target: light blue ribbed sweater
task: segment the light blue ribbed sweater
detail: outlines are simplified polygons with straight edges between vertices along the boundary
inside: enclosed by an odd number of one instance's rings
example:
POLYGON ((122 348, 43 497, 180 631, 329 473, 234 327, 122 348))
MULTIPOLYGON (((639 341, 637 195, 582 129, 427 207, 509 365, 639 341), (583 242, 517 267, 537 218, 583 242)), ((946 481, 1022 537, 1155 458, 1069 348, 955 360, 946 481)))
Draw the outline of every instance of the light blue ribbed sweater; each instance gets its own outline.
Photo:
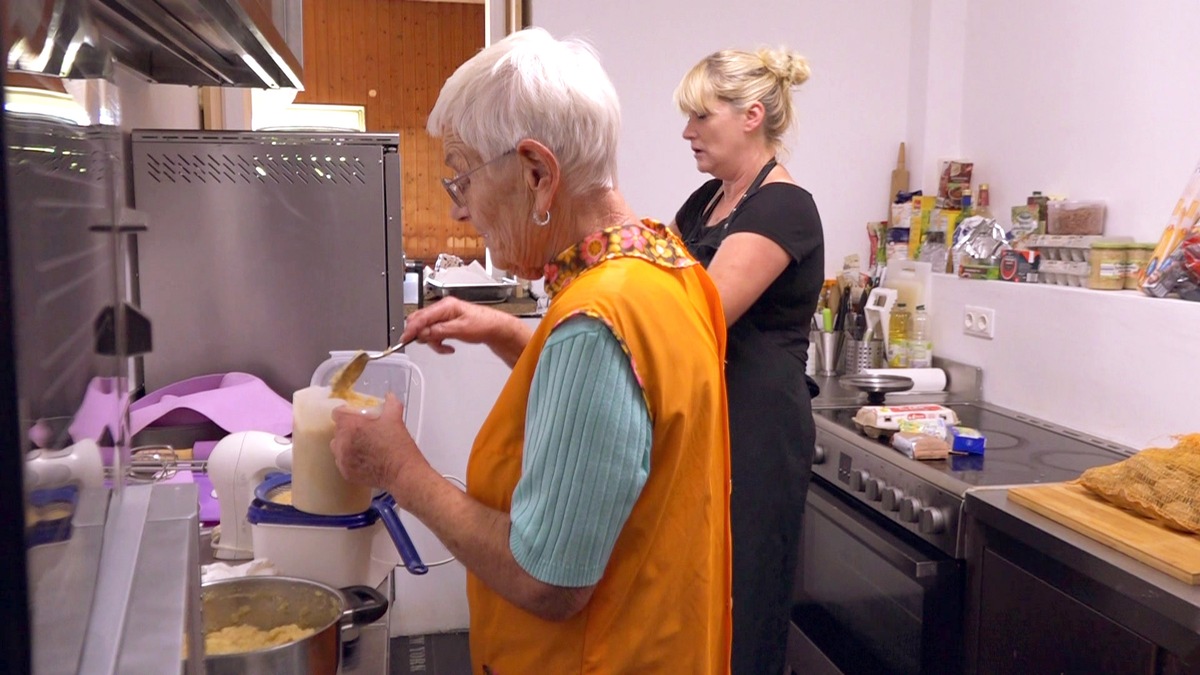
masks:
POLYGON ((546 583, 566 587, 584 587, 599 582, 618 535, 642 490, 649 472, 652 426, 644 399, 627 356, 607 326, 594 318, 579 316, 561 324, 548 337, 536 368, 528 403, 522 473, 514 492, 511 513, 510 548, 517 562, 530 575, 546 583))

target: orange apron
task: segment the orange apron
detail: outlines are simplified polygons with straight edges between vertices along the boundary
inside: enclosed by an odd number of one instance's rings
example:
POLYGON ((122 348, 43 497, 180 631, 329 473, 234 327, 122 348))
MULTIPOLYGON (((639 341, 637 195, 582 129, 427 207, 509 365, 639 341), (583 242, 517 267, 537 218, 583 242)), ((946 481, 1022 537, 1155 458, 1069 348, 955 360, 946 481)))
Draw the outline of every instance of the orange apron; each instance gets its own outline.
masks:
MULTIPOLYGON (((669 266, 615 253, 588 266, 559 291, 518 362, 476 439, 468 465, 468 493, 487 506, 508 513, 521 469, 527 400, 538 357, 553 326, 581 312, 604 321, 624 345, 643 388, 654 430, 649 478, 617 540, 606 569, 586 607, 564 622, 548 622, 514 606, 468 573, 471 654, 475 673, 502 675, 653 673, 716 675, 728 673, 731 636, 728 425, 724 379, 725 327, 716 289, 700 265, 669 266)), ((661 229, 654 234, 679 241, 661 229)))

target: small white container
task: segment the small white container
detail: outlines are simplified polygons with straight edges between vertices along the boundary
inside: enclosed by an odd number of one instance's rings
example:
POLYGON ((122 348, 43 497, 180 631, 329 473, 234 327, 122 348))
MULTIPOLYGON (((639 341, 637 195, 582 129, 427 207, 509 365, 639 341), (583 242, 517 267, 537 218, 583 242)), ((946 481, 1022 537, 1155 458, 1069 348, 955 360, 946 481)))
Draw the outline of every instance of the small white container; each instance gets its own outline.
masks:
POLYGON ((387 574, 385 569, 379 579, 371 579, 372 542, 381 525, 377 522, 369 526, 352 529, 316 525, 308 526, 295 526, 259 523, 251 526, 255 559, 269 559, 281 575, 314 580, 339 588, 354 585, 377 586, 387 574))
POLYGON ((404 304, 418 304, 418 275, 416 272, 406 273, 403 288, 403 300, 404 304))
POLYGON ((278 472, 268 476, 255 490, 255 499, 248 508, 247 519, 250 525, 254 558, 270 560, 282 575, 314 580, 339 588, 354 585, 378 586, 402 556, 398 554, 400 540, 406 540, 408 555, 414 562, 413 573, 424 574, 423 565, 401 524, 393 533, 384 522, 395 515, 394 525, 399 523, 393 500, 385 494, 375 498, 369 509, 357 514, 332 516, 311 514, 296 509, 280 497, 290 492, 292 476, 278 472), (394 555, 380 556, 379 551, 384 549, 380 538, 386 539, 394 555))

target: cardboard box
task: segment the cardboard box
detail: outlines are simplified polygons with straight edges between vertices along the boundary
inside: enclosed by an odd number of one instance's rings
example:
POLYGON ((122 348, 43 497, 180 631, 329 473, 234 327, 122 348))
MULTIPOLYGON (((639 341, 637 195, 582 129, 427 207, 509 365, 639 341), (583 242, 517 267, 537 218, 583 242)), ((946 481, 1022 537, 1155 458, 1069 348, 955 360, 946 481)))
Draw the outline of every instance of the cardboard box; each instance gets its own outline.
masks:
POLYGON ((1010 249, 1002 252, 999 261, 999 278, 1005 281, 1014 282, 1037 283, 1041 256, 1037 251, 1029 250, 1020 250, 1010 249))

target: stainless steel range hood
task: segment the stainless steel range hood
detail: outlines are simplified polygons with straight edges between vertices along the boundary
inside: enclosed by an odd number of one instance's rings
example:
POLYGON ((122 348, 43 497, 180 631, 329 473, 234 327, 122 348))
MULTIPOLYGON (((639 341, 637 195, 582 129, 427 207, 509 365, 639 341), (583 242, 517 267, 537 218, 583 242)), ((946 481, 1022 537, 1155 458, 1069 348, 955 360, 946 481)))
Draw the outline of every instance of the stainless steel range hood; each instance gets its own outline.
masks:
POLYGON ((271 88, 287 87, 302 89, 302 66, 273 23, 270 3, 263 0, 17 0, 11 5, 9 22, 16 35, 7 58, 11 70, 49 74, 60 77, 105 77, 108 55, 158 83, 271 88))

